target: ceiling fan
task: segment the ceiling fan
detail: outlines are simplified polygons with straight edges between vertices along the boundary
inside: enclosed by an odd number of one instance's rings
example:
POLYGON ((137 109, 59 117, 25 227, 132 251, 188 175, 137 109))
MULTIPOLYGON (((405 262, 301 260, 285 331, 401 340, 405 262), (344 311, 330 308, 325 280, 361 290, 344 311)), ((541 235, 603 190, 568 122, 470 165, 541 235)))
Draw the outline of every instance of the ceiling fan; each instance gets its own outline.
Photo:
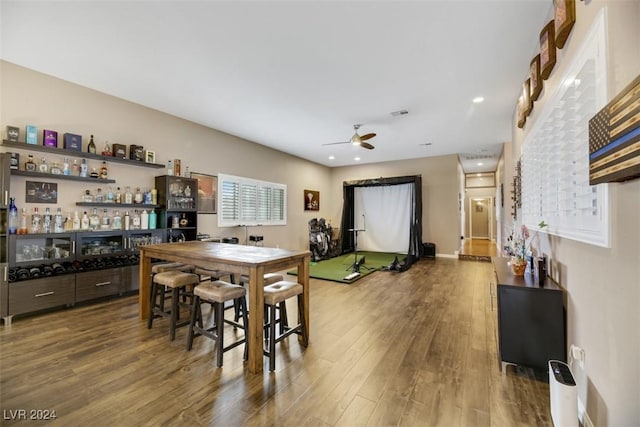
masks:
POLYGON ((347 141, 332 143, 322 144, 325 145, 330 145, 345 144, 349 143, 356 146, 359 146, 366 149, 373 149, 376 147, 364 141, 371 139, 377 135, 374 133, 369 133, 361 136, 357 133, 361 125, 359 124, 355 124, 354 127, 355 132, 349 141, 347 141))

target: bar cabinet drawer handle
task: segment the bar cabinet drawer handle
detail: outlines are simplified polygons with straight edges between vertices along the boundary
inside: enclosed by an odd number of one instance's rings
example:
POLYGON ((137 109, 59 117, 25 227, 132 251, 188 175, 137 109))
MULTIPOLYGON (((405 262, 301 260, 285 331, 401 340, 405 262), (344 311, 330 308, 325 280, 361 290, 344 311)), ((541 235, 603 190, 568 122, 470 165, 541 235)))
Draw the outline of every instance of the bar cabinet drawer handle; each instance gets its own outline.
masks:
POLYGON ((98 287, 110 285, 112 283, 109 281, 106 282, 96 283, 95 286, 98 287))
POLYGON ((52 295, 56 292, 50 291, 52 292, 47 292, 39 294, 36 294, 35 297, 42 297, 52 295))

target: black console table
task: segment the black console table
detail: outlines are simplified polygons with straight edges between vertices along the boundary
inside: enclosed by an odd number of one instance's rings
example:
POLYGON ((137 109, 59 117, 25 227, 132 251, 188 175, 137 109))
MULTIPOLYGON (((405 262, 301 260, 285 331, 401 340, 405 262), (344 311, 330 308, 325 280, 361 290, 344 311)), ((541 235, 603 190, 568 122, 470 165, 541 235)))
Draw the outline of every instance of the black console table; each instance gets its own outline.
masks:
POLYGON ((566 314, 565 292, 560 286, 548 277, 539 285, 536 277, 527 273, 523 276, 517 276, 513 274, 506 258, 493 257, 492 261, 496 277, 498 322, 498 341, 502 372, 505 373, 507 364, 520 365, 545 370, 549 360, 560 360, 566 362, 566 328, 565 324, 566 314))

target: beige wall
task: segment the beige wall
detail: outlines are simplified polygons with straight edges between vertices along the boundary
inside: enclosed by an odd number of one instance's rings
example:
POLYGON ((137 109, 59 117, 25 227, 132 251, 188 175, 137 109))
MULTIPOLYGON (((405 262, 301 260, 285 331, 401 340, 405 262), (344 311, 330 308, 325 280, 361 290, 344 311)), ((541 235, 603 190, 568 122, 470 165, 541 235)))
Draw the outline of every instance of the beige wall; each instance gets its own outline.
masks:
POLYGON ((331 183, 330 188, 331 206, 330 217, 336 226, 341 222, 343 182, 358 179, 369 179, 387 177, 418 175, 422 175, 423 215, 423 242, 431 242, 436 244, 436 250, 439 255, 452 255, 459 249, 461 232, 458 208, 458 180, 457 176, 458 160, 456 155, 443 156, 354 166, 333 168, 331 172, 331 183))
MULTIPOLYGON (((603 248, 553 236, 544 240, 543 250, 551 257, 554 276, 568 292, 568 343, 580 346, 586 353, 586 375, 589 381, 586 389, 587 413, 596 426, 637 426, 640 419, 640 230, 638 218, 640 207, 640 178, 630 182, 610 184, 611 222, 611 248, 603 248)), ((520 148, 529 130, 543 109, 549 94, 554 92, 599 10, 606 7, 608 18, 608 83, 610 99, 618 93, 640 73, 640 1, 602 1, 594 0, 590 2, 576 2, 577 17, 573 32, 563 50, 559 52, 556 65, 523 131, 514 126, 512 154, 505 150, 504 171, 505 194, 515 160, 520 154, 520 148)), ((510 218, 506 202, 503 217, 510 218)))
MULTIPOLYGON (((249 234, 264 234, 265 245, 302 249, 308 248, 308 220, 315 216, 327 216, 329 204, 324 197, 329 193, 330 169, 203 126, 73 84, 2 61, 0 65, 1 81, 0 120, 3 136, 7 125, 20 126, 23 140, 25 124, 37 125, 41 137, 42 129, 58 130, 60 139, 64 131, 83 135, 85 148, 90 134, 94 134, 99 152, 103 148, 104 142, 141 145, 156 152, 156 163, 164 163, 170 159, 181 158, 183 170, 187 165, 191 171, 215 175, 225 173, 288 184, 288 226, 252 227, 249 234), (303 209, 303 189, 319 190, 321 194, 321 211, 306 214, 303 209)), ((163 175, 165 170, 126 166, 110 162, 110 178, 116 179, 118 186, 153 188, 155 175, 163 175)), ((75 211, 82 192, 87 187, 93 191, 101 185, 59 180, 59 205, 65 211, 75 211)), ((238 236, 243 242, 245 231, 239 227, 218 229, 216 215, 199 215, 199 231, 218 236, 238 236)), ((26 206, 30 213, 33 206, 24 204, 24 177, 13 177, 11 190, 19 208, 26 206)), ((45 155, 50 163, 54 161, 62 162, 62 150, 59 157, 45 155)), ((22 164, 29 150, 20 150, 22 164)), ((91 161, 90 166, 98 167, 100 163, 91 161)), ((44 153, 33 152, 38 158, 44 153)))

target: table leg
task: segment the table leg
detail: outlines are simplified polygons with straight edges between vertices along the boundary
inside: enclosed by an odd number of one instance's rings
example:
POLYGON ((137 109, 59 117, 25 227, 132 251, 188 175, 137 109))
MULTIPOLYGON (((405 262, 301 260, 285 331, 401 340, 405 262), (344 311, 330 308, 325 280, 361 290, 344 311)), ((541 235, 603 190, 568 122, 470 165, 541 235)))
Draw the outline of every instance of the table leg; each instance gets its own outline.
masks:
POLYGON ((148 319, 150 308, 150 286, 151 264, 151 258, 146 256, 143 249, 140 250, 139 271, 139 319, 144 320, 148 319))
POLYGON ((248 334, 249 355, 248 356, 248 371, 255 374, 263 372, 263 345, 264 305, 264 292, 263 288, 264 278, 264 267, 251 267, 249 273, 249 330, 244 332, 248 334))
MULTIPOLYGON (((298 266, 298 283, 302 284, 303 288, 304 314, 307 341, 306 345, 308 345, 310 339, 309 308, 309 267, 310 255, 303 258, 298 266)), ((299 342, 304 342, 301 335, 299 338, 299 342)))

